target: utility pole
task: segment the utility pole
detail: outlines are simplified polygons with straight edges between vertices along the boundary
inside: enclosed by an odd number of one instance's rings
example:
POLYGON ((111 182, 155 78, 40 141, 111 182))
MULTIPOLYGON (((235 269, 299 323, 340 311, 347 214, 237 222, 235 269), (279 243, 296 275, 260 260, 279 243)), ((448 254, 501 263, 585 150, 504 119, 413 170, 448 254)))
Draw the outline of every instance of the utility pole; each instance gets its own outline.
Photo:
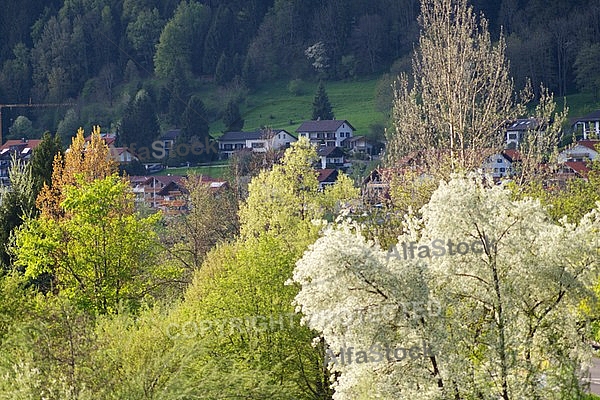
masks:
POLYGON ((31 100, 29 103, 11 104, 0 104, 0 146, 2 145, 3 141, 2 135, 3 131, 2 116, 2 108, 8 108, 10 109, 15 108, 21 108, 44 107, 52 107, 69 106, 74 104, 72 103, 31 103, 31 100))

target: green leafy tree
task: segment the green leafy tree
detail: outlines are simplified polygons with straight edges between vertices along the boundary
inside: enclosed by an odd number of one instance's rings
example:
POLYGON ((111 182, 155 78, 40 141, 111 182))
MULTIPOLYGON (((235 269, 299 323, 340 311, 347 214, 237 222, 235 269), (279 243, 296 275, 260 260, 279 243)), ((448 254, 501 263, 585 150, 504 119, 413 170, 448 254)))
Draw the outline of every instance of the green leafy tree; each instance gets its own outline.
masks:
POLYGON ((47 272, 54 276, 57 289, 65 296, 71 299, 80 307, 91 313, 115 313, 121 301, 134 310, 145 295, 149 294, 158 281, 169 278, 169 271, 165 271, 165 276, 157 267, 157 236, 153 227, 160 217, 157 213, 149 218, 141 218, 133 213, 133 196, 127 184, 116 174, 86 183, 80 175, 76 186, 66 186, 66 197, 60 206, 70 217, 59 221, 43 215, 37 219, 29 219, 18 231, 11 251, 15 258, 15 266, 25 269, 25 277, 35 278, 47 272))
POLYGON ((217 68, 223 53, 228 52, 233 45, 232 40, 235 35, 236 26, 234 25, 235 21, 230 8, 224 5, 219 5, 212 19, 211 25, 206 35, 204 46, 203 70, 209 73, 215 70, 215 80, 218 74, 217 68))
POLYGON ((600 67, 597 60, 600 56, 600 46, 598 43, 582 45, 574 62, 575 76, 578 88, 583 91, 588 92, 593 94, 595 99, 597 99, 600 88, 600 67))
POLYGON ((0 72, 0 88, 7 100, 13 102, 24 102, 28 99, 32 85, 31 76, 30 51, 23 43, 17 43, 13 49, 14 59, 6 60, 0 72))
POLYGON ((280 163, 274 164, 271 170, 263 170, 249 183, 249 196, 240 208, 241 238, 256 237, 266 233, 273 235, 289 235, 296 236, 298 231, 316 232, 318 228, 311 221, 322 219, 328 213, 332 213, 340 206, 339 202, 346 202, 358 198, 359 193, 350 180, 343 177, 324 193, 319 190, 319 183, 317 179, 317 173, 313 166, 317 159, 316 151, 307 138, 301 138, 285 151, 280 163), (340 196, 334 199, 334 192, 340 196))
POLYGON ((314 98, 313 103, 312 120, 333 120, 334 116, 330 102, 324 86, 323 82, 321 81, 318 86, 317 91, 314 98))
POLYGON ((176 64, 180 63, 187 74, 200 74, 202 70, 203 49, 206 33, 209 27, 210 19, 210 8, 194 1, 182 1, 173 16, 166 24, 161 34, 154 58, 155 72, 158 77, 165 78, 170 76, 176 64))
POLYGON ((70 108, 66 112, 62 120, 58 124, 56 133, 61 139, 62 143, 68 143, 71 139, 76 133, 78 129, 82 125, 74 109, 70 108))
POLYGON ((11 127, 9 129, 9 134, 8 138, 10 139, 33 138, 33 125, 30 119, 25 116, 19 115, 15 120, 11 127))
POLYGON ((128 23, 126 31, 127 37, 133 48, 137 53, 142 65, 149 70, 153 70, 153 58, 160 35, 165 22, 161 19, 157 8, 151 9, 144 9, 133 15, 133 19, 128 23))
POLYGON ((5 378, 0 381, 0 397, 18 399, 37 398, 60 399, 76 398, 85 399, 95 397, 96 387, 101 387, 93 377, 95 368, 92 356, 98 345, 94 330, 94 323, 92 318, 66 298, 52 295, 40 296, 22 290, 22 294, 29 294, 32 298, 23 302, 19 310, 23 313, 13 325, 13 329, 0 346, 3 356, 0 362, 0 370, 5 378))

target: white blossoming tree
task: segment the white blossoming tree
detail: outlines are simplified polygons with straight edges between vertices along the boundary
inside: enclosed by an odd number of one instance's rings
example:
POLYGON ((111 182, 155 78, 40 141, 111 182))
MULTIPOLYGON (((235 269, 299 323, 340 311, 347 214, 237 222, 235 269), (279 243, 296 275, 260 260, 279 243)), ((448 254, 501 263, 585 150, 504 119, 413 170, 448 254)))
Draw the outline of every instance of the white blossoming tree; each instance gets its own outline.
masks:
POLYGON ((297 264, 293 279, 303 287, 296 298, 297 310, 302 312, 306 323, 321 334, 329 347, 330 360, 329 367, 335 377, 335 400, 368 398, 389 399, 554 399, 575 398, 581 391, 580 384, 590 352, 584 341, 586 325, 579 312, 579 304, 593 294, 591 289, 598 276, 600 215, 597 208, 575 224, 552 222, 538 201, 529 199, 514 201, 506 189, 484 186, 477 178, 454 176, 448 183, 442 182, 422 211, 422 219, 407 217, 406 231, 399 239, 398 252, 390 253, 362 236, 359 226, 347 221, 330 226, 297 264), (445 255, 426 257, 425 248, 435 240, 471 243, 478 250, 452 254, 446 245, 445 255), (391 348, 424 348, 416 359, 379 356, 373 351, 384 346, 391 348), (416 242, 415 258, 404 257, 401 243, 416 242), (355 362, 340 362, 340 351, 353 347, 355 362), (355 355, 360 349, 369 356, 360 363, 355 355))

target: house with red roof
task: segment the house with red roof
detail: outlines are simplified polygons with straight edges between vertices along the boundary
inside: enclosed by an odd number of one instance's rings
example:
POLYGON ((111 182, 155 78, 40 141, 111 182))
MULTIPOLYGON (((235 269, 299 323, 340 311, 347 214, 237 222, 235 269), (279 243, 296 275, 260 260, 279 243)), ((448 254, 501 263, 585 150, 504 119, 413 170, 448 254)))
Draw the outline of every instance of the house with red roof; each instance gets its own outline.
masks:
POLYGON ((595 160, 597 158, 600 151, 600 140, 596 139, 584 139, 586 140, 581 140, 575 143, 570 147, 560 152, 558 158, 558 162, 562 163, 570 161, 578 161, 582 162, 595 160))
POLYGON ((8 140, 0 147, 0 185, 9 185, 9 170, 12 164, 13 157, 25 163, 29 162, 35 149, 40 144, 41 140, 37 139, 24 139, 8 140))

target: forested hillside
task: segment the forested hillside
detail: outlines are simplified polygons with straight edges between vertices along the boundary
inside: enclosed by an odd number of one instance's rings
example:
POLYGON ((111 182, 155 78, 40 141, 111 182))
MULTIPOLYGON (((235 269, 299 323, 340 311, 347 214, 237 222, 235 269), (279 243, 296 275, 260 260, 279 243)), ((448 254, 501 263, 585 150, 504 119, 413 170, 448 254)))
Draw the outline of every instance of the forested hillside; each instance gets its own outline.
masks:
MULTIPOLYGON (((0 104, 24 104, 69 103, 61 107, 4 108, 3 138, 19 115, 26 115, 38 129, 58 129, 62 136, 73 135, 77 126, 100 122, 106 129, 116 129, 127 105, 141 88, 145 89, 162 126, 176 126, 191 96, 204 86, 227 92, 225 104, 214 104, 206 109, 206 120, 220 119, 229 102, 239 103, 247 91, 268 80, 317 79, 338 80, 385 73, 410 70, 410 57, 418 35, 418 0, 225 0, 221 1, 133 0, 25 0, 3 4, 0 18, 0 104), (83 107, 90 104, 98 104, 91 112, 83 107)), ((502 30, 507 42, 507 52, 517 89, 530 77, 535 89, 542 82, 558 96, 580 91, 598 92, 600 70, 596 62, 600 53, 600 1, 566 0, 545 1, 537 0, 477 0, 473 6, 490 20, 490 30, 496 39, 502 30)), ((12 136, 18 136, 20 129, 15 129, 12 136)))

